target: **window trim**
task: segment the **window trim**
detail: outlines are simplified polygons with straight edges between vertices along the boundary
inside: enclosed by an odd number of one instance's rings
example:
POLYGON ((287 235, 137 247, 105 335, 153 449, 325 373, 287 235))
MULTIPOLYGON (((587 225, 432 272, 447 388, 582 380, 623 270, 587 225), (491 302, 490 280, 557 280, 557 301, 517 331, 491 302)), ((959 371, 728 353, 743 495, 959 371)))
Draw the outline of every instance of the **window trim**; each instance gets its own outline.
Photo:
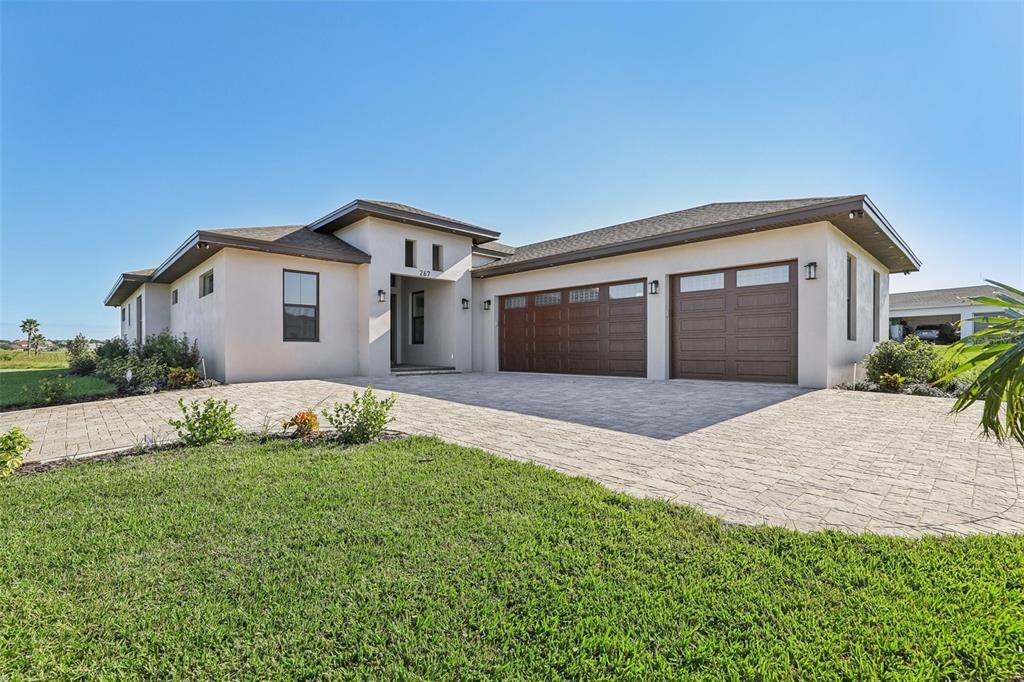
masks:
POLYGON ((432 244, 432 270, 439 272, 444 272, 444 252, 443 245, 434 243, 436 244, 432 244))
POLYGON ((414 268, 416 267, 416 240, 410 239, 405 239, 405 267, 414 268))
POLYGON ((848 253, 847 258, 846 287, 846 297, 847 341, 857 341, 857 259, 853 255, 848 253))
POLYGON ((881 329, 881 275, 877 270, 873 270, 872 285, 873 289, 872 294, 872 305, 873 341, 876 342, 880 341, 881 329))
POLYGON ((410 345, 424 345, 425 339, 425 294, 424 290, 410 292, 410 345), (423 312, 419 317, 415 313, 415 299, 417 295, 422 296, 423 306, 423 312), (424 320, 420 328, 421 336, 417 342, 416 337, 416 329, 415 320, 424 320))
POLYGON ((292 270, 294 269, 282 269, 282 341, 288 343, 293 342, 304 343, 308 342, 315 343, 320 341, 319 330, 319 311, 320 303, 319 272, 292 270), (285 281, 288 273, 303 275, 313 275, 316 279, 316 302, 315 306, 299 304, 287 304, 285 297, 285 281), (285 308, 290 305, 294 307, 314 308, 314 338, 290 338, 286 337, 286 327, 285 323, 286 317, 285 308))
POLYGON ((200 299, 213 294, 215 291, 214 270, 212 268, 206 272, 202 273, 199 278, 199 297, 200 299), (210 291, 205 293, 205 282, 208 276, 211 283, 210 291))

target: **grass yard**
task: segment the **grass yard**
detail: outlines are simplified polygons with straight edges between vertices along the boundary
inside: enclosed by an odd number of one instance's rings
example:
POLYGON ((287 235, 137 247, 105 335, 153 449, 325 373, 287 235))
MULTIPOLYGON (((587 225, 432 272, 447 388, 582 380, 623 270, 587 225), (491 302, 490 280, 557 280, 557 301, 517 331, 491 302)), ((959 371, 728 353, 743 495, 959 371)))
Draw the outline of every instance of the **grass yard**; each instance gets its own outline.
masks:
POLYGON ((350 449, 278 441, 171 451, 0 480, 0 576, 0 678, 140 678, 587 679, 1007 679, 1024 672, 1024 536, 908 540, 832 533, 802 534, 778 529, 730 527, 688 508, 614 494, 594 483, 422 437, 350 449))
POLYGON ((27 369, 55 369, 66 368, 68 364, 67 354, 64 350, 35 353, 30 353, 23 351, 0 350, 0 370, 27 369))
MULTIPOLYGON (((0 409, 30 406, 36 402, 31 391, 26 391, 26 387, 32 389, 44 378, 56 378, 65 372, 60 369, 30 369, 26 370, 10 370, 0 371, 0 409)), ((64 378, 71 383, 71 402, 116 394, 116 387, 98 376, 89 376, 83 377, 69 376, 64 378)))

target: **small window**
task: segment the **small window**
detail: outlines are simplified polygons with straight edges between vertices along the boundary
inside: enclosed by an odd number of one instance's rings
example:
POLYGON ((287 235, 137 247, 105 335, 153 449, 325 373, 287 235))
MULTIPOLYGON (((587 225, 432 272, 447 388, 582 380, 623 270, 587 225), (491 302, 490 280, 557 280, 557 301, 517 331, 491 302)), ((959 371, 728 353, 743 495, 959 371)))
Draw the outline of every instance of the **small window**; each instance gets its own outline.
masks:
POLYGON ((880 318, 881 308, 881 277, 879 272, 873 271, 873 278, 872 318, 873 332, 873 341, 878 342, 880 339, 880 332, 881 322, 880 318))
POLYGON ((214 291, 214 274, 212 270, 201 275, 199 297, 201 298, 213 293, 214 291))
POLYGON ((131 322, 131 306, 130 302, 127 308, 127 322, 130 326, 131 322))
POLYGON ((317 273, 284 270, 283 276, 283 341, 318 341, 318 305, 319 301, 318 284, 319 277, 317 273))
POLYGON ((724 272, 717 272, 697 275, 693 275, 680 277, 680 292, 683 293, 722 289, 725 287, 725 276, 724 272))
POLYGON ((504 304, 504 309, 508 310, 513 309, 525 309, 527 306, 527 297, 523 295, 524 296, 512 296, 503 298, 504 304))
POLYGON ((856 259, 851 255, 847 255, 846 287, 847 330, 847 340, 856 341, 856 331, 857 322, 856 317, 856 259))
POLYGON ((425 304, 423 291, 412 292, 411 301, 411 343, 419 345, 424 343, 425 329, 425 304))
POLYGON ((432 247, 432 269, 439 272, 444 270, 443 261, 443 247, 435 243, 432 247))
POLYGON ((609 298, 614 299, 639 298, 644 296, 644 282, 633 282, 625 284, 609 285, 609 298))
POLYGON ((742 287, 789 283, 790 265, 779 265, 751 269, 739 270, 736 273, 736 287, 742 287))
POLYGON ((178 291, 179 290, 175 289, 171 291, 171 304, 175 306, 178 302, 178 291))
POLYGON ((543 306, 560 305, 561 301, 561 292, 549 292, 535 295, 534 305, 538 306, 543 306))
POLYGON ((415 267, 415 246, 416 242, 413 240, 405 240, 405 267, 415 267))
POLYGON ((121 309, 121 321, 125 323, 126 317, 126 310, 124 306, 122 306, 121 309))
POLYGON ((595 287, 590 288, 578 289, 569 291, 569 303, 576 303, 597 302, 599 299, 599 288, 595 287))

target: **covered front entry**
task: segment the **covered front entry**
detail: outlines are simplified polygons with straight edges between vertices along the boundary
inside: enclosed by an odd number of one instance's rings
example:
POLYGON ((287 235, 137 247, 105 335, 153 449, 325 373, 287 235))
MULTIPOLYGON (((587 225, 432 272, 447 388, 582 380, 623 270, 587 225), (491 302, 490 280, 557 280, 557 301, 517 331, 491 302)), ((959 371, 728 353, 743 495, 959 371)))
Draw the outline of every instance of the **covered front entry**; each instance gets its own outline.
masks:
POLYGON ((680 378, 797 383, 797 284, 796 261, 740 268, 729 268, 678 275, 671 278, 672 306, 671 332, 672 378, 680 378))
POLYGON ((646 281, 636 280, 509 295, 499 297, 499 370, 504 371, 537 372, 646 377, 647 329, 646 281))

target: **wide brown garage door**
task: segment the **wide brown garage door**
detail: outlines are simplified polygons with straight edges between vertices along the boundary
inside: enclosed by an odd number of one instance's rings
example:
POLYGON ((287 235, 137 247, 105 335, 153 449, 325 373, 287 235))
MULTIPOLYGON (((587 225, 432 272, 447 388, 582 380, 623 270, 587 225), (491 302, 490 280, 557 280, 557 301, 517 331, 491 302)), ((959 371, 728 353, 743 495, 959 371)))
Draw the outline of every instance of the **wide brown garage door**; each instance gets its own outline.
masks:
POLYGON ((544 372, 645 377, 646 373, 646 281, 638 280, 519 294, 499 297, 499 368, 503 371, 544 372))
POLYGON ((787 262, 740 268, 732 268, 680 275, 672 277, 672 377, 685 378, 797 383, 797 305, 796 262, 787 262))

